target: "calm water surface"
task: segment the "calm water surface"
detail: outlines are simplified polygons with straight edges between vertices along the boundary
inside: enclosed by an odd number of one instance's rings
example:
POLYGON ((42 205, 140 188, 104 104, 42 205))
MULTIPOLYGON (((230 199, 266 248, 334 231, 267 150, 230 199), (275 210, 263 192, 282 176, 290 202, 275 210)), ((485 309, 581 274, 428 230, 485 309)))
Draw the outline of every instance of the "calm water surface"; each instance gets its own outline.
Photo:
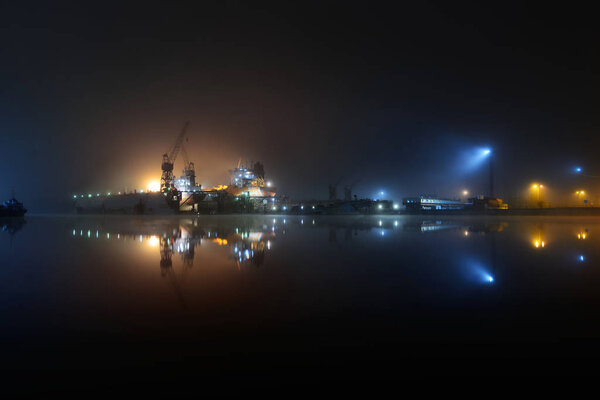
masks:
POLYGON ((600 218, 428 218, 406 217, 217 216, 196 218, 74 217, 35 217, 0 223, 0 310, 3 380, 36 392, 44 382, 75 374, 94 384, 110 381, 116 386, 153 382, 152 390, 165 391, 194 387, 230 392, 246 387, 311 386, 341 382, 364 383, 434 375, 501 374, 597 373, 597 368, 588 368, 588 361, 598 361, 600 332, 598 321, 600 300, 600 218))

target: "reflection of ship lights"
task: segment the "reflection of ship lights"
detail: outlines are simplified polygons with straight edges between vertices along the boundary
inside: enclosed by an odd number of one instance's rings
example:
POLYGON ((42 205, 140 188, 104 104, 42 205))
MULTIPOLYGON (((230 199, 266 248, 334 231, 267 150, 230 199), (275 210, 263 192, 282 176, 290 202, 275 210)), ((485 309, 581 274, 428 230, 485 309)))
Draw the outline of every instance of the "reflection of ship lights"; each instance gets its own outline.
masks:
POLYGON ((158 237, 156 236, 151 236, 148 240, 148 244, 152 247, 156 247, 159 243, 160 241, 158 237))
POLYGON ((586 232, 582 232, 577 234, 577 238, 580 240, 586 240, 587 238, 587 234, 586 232))

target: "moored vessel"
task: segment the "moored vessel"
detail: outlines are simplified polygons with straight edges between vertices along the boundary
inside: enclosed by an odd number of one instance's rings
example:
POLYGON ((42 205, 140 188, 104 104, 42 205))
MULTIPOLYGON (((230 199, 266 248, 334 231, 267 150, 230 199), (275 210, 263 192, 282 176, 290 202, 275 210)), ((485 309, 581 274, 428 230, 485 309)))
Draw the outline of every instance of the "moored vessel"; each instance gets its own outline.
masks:
POLYGON ((12 198, 4 202, 4 204, 0 205, 0 217, 20 217, 24 216, 27 211, 28 210, 24 208, 23 203, 19 202, 13 195, 12 198))

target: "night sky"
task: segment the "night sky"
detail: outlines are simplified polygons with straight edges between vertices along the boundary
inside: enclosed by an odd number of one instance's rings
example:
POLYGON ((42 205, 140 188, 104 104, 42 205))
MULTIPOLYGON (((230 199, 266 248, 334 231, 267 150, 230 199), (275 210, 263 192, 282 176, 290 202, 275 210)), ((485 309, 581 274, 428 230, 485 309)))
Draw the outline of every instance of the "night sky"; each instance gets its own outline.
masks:
POLYGON ((595 12, 570 2, 555 8, 552 1, 529 6, 516 2, 408 2, 283 2, 273 3, 220 1, 183 3, 146 1, 139 4, 103 1, 92 4, 2 2, 0 9, 0 127, 2 199, 9 197, 11 187, 32 212, 68 210, 73 193, 103 192, 146 187, 149 180, 159 180, 161 156, 172 144, 185 121, 190 120, 188 152, 196 165, 198 180, 204 187, 228 182, 228 170, 240 159, 261 161, 279 193, 296 199, 327 198, 327 184, 341 179, 338 194, 343 195, 342 185, 356 182, 355 190, 360 197, 374 197, 379 190, 394 198, 425 193, 457 198, 464 189, 482 193, 487 187, 487 168, 464 169, 466 153, 483 145, 494 149, 497 194, 507 199, 519 197, 533 181, 545 183, 555 199, 581 186, 600 195, 600 179, 573 176, 573 167, 582 166, 589 175, 600 175, 599 146, 599 36, 595 12))

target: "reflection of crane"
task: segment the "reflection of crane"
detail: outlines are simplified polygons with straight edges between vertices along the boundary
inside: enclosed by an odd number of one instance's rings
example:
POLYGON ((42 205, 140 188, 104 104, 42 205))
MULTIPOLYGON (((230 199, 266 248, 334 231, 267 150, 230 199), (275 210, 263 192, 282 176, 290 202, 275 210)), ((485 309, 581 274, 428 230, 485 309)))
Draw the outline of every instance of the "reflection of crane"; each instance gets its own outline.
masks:
POLYGON ((179 301, 184 308, 187 308, 186 300, 182 288, 182 283, 184 279, 186 271, 193 265, 193 250, 192 253, 191 259, 186 259, 184 253, 184 264, 181 273, 177 274, 173 267, 172 257, 174 250, 174 245, 177 238, 182 236, 180 230, 176 238, 175 236, 167 238, 161 237, 160 240, 160 253, 161 259, 160 261, 161 275, 168 278, 179 301))
POLYGON ((185 123, 185 124, 169 153, 163 154, 162 165, 161 187, 161 191, 165 193, 174 189, 174 185, 173 166, 178 154, 181 149, 184 137, 186 132, 189 125, 189 121, 185 123))

